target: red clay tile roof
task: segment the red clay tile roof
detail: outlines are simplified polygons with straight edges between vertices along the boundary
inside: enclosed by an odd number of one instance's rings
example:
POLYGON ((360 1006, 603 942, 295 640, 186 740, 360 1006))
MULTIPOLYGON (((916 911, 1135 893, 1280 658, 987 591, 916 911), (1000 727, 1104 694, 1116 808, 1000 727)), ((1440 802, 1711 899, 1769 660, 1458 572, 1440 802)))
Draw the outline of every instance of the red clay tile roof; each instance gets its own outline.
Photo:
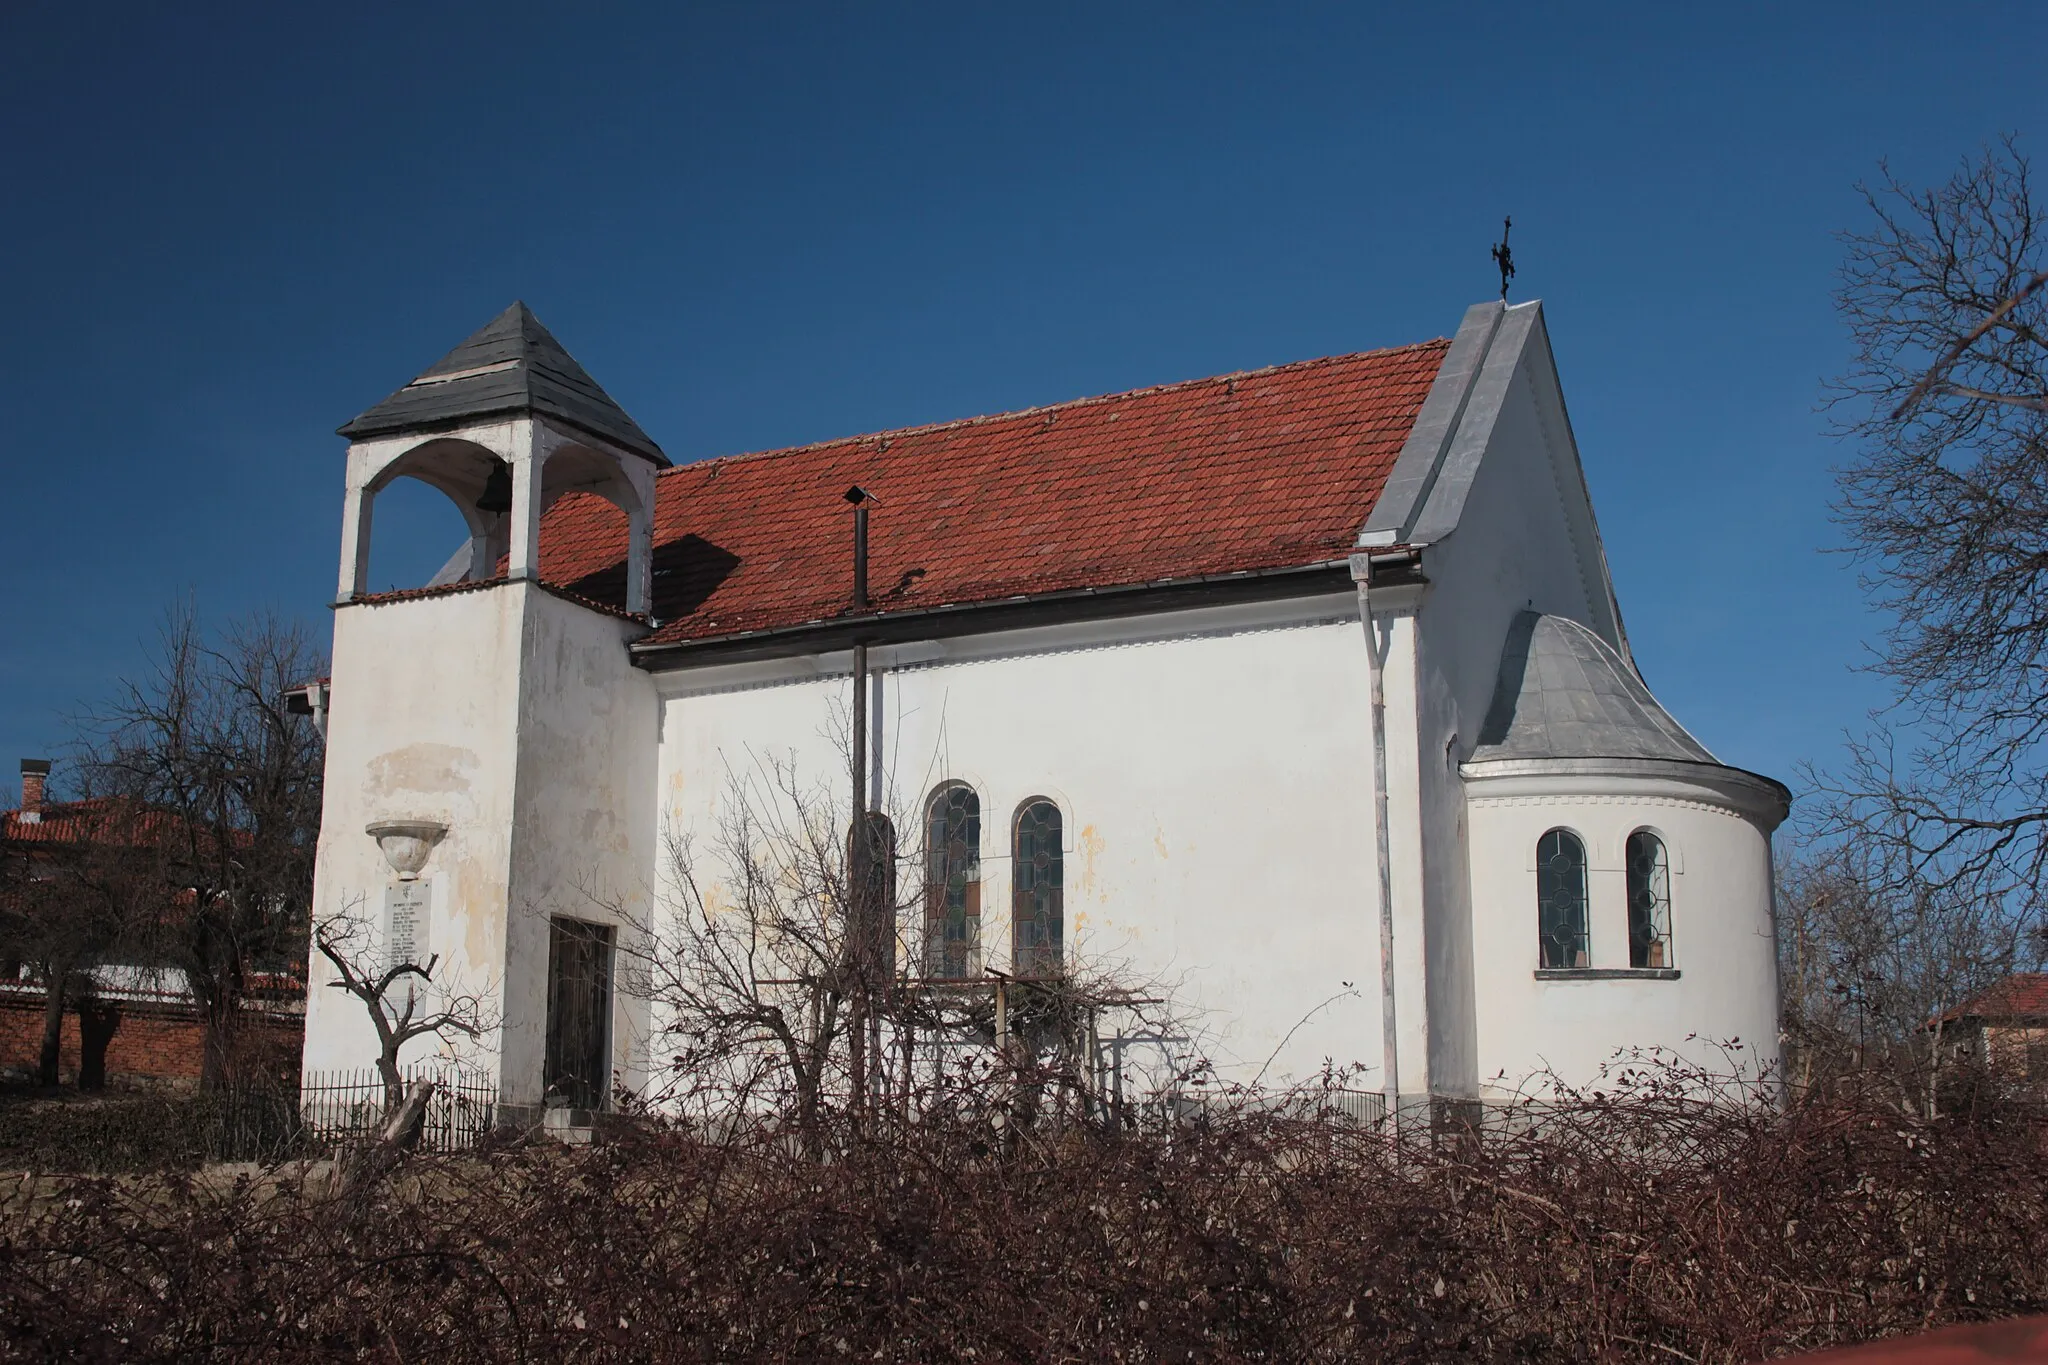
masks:
MULTIPOLYGON (((657 480, 654 616, 663 623, 650 642, 688 641, 812 622, 846 614, 850 585, 850 515, 841 495, 856 482, 877 497, 871 532, 870 596, 879 612, 979 603, 1067 590, 1121 586, 1317 564, 1348 555, 1403 445, 1449 344, 1439 340, 1401 348, 1304 362, 1018 412, 693 463, 662 471, 657 480)), ((586 598, 615 606, 623 601, 625 517, 592 494, 570 494, 549 510, 542 528, 541 577, 586 598)))
MULTIPOLYGON (((493 577, 480 579, 466 579, 453 583, 356 595, 350 600, 355 603, 381 604, 441 597, 489 589, 507 581, 507 558, 501 554, 493 577)), ((609 600, 598 600, 550 580, 538 581, 536 586, 553 595, 603 613, 642 623, 646 618, 628 613, 623 608, 622 569, 615 565, 608 579, 599 576, 600 586, 609 585, 609 600)), ((324 678, 286 691, 287 696, 314 686, 331 684, 331 678, 324 678)), ((571 494, 563 499, 589 497, 583 494, 571 494)), ((610 504, 600 503, 600 510, 610 510, 610 504)), ((621 521, 621 541, 623 545, 623 525, 621 521)))
POLYGON ((137 812, 133 804, 114 798, 97 798, 80 801, 47 803, 36 812, 38 819, 25 819, 23 810, 0 811, 0 840, 22 844, 140 846, 153 841, 167 828, 167 817, 155 811, 137 812))
POLYGON ((1988 988, 1950 1013, 1949 1018, 1973 1018, 2004 1019, 2029 1017, 2048 1018, 2048 973, 2018 973, 2010 976, 1988 988))
MULTIPOLYGON (((102 797, 76 801, 47 803, 36 812, 38 819, 26 819, 24 810, 0 811, 0 846, 42 845, 51 848, 123 847, 132 848, 174 846, 207 837, 202 827, 194 829, 169 810, 147 807, 125 797, 102 797)), ((232 836, 242 844, 251 837, 244 831, 232 836)))

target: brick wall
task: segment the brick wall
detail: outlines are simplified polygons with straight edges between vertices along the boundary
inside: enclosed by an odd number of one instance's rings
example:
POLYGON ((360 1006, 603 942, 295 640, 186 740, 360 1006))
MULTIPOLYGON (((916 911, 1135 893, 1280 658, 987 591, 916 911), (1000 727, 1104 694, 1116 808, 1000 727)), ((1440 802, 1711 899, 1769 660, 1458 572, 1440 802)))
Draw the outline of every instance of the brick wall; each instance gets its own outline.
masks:
POLYGON ((2048 1027, 2020 1025, 1993 1026, 1984 1027, 1986 1053, 1992 1066, 2009 1077, 2048 1084, 2048 1027))
MULTIPOLYGON (((192 1010, 176 1006, 127 1004, 107 1048, 106 1069, 109 1084, 147 1082, 190 1085, 201 1077, 205 1029, 192 1010)), ((249 1011, 244 1017, 236 1049, 239 1061, 271 1072, 296 1073, 303 1037, 303 1016, 249 1011)), ((0 1075, 31 1077, 39 1065, 44 1016, 41 1000, 0 999, 0 1075)), ((66 1011, 60 1050, 60 1076, 65 1085, 75 1082, 79 1061, 78 1021, 75 1011, 66 1011)))

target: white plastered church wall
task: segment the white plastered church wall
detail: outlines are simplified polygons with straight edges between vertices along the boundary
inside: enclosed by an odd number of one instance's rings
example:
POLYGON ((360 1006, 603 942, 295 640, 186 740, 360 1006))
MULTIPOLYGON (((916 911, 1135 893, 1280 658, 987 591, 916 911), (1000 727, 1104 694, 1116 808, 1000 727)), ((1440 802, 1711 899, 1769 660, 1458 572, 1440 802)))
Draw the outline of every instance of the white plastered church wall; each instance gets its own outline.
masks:
MULTIPOLYGON (((651 679, 631 666, 625 643, 645 628, 562 600, 528 582, 508 581, 451 595, 346 605, 336 611, 333 687, 350 695, 330 710, 324 813, 315 884, 315 922, 343 913, 365 913, 380 937, 383 896, 396 879, 365 826, 394 818, 427 820, 447 827, 420 875, 432 888, 428 951, 439 956, 435 977, 448 991, 480 995, 493 1031, 474 1045, 422 1036, 407 1047, 400 1061, 461 1060, 496 1074, 504 1103, 540 1104, 550 916, 614 925, 622 936, 644 921, 654 849, 655 699, 651 679)), ((364 1006, 330 984, 333 970, 314 953, 304 1066, 308 1071, 359 1070, 373 1063, 379 1049, 364 1006)), ((624 993, 614 996, 613 1074, 637 1086, 647 1026, 643 1011, 624 993)))
MULTIPOLYGON (((1139 642, 1074 648, 1074 638, 1104 635, 1105 625, 875 650, 882 722, 872 734, 912 885, 921 877, 923 800, 945 779, 969 783, 981 798, 984 963, 1002 968, 1009 952, 1010 825, 1021 803, 1039 795, 1057 801, 1063 815, 1067 952, 1171 997, 1192 1028, 1187 1053, 1206 1055, 1234 1080, 1309 1081, 1327 1057, 1341 1063, 1378 1060, 1378 958, 1368 783, 1369 725, 1362 688, 1364 646, 1348 594, 1283 604, 1127 620, 1114 628, 1139 642), (1262 630, 1218 625, 1229 618, 1275 622, 1262 630)), ((847 803, 843 733, 852 689, 845 653, 792 662, 778 671, 837 675, 710 691, 745 670, 681 670, 666 674, 661 773, 663 820, 708 856, 728 794, 727 774, 774 755, 847 803)))
POLYGON ((1549 1072, 1572 1084, 1587 1085, 1623 1048, 1661 1046, 1712 1072, 1754 1071, 1777 1054, 1776 952, 1772 929, 1768 792, 1733 779, 1616 776, 1611 771, 1574 779, 1564 775, 1500 776, 1470 783, 1475 950, 1482 1093, 1498 1099, 1522 1092, 1549 1072), (1664 840, 1670 860, 1670 925, 1676 979, 1540 979, 1537 972, 1536 843, 1547 830, 1562 827, 1580 835, 1587 850, 1592 964, 1597 968, 1626 967, 1629 961, 1623 856, 1629 834, 1646 828, 1664 840), (1722 1044, 1740 1040, 1742 1052, 1724 1052, 1722 1044))
MULTIPOLYGON (((432 888, 428 952, 439 956, 436 976, 453 988, 498 996, 505 963, 505 916, 511 865, 524 605, 530 586, 522 584, 444 597, 344 607, 335 612, 322 827, 317 853, 313 913, 316 924, 341 915, 365 916, 381 949, 383 898, 397 879, 365 827, 374 822, 418 818, 447 827, 419 875, 432 888)), ((375 1034, 363 1004, 332 985, 333 970, 317 951, 311 953, 304 1069, 310 1072, 367 1069, 379 1054, 375 1034)), ((401 1055, 408 1065, 441 1056, 440 1040, 420 1038, 401 1055)), ((494 1069, 500 1041, 493 1035, 462 1051, 494 1069)))
POLYGON ((1524 777, 1511 806, 1459 769, 1475 745, 1492 701, 1504 644, 1517 614, 1529 610, 1582 622, 1626 657, 1608 569, 1539 305, 1502 309, 1450 454, 1468 446, 1469 463, 1438 481, 1417 529, 1431 539, 1424 561, 1430 581, 1417 618, 1418 688, 1413 697, 1419 776, 1416 825, 1427 832, 1422 858, 1428 942, 1429 1084, 1436 1094, 1499 1096, 1547 1067, 1574 1084, 1587 1081, 1620 1049, 1641 1045, 1667 1046, 1707 1065, 1724 1060, 1705 1040, 1740 1036, 1758 1046, 1749 1063, 1775 1055, 1776 967, 1770 932, 1770 797, 1759 783, 1746 790, 1747 816, 1729 804, 1726 782, 1692 783, 1680 808, 1631 777, 1575 775, 1547 788, 1524 777), (1717 863, 1713 877, 1694 876, 1688 900, 1717 907, 1697 972, 1677 980, 1538 981, 1534 844, 1546 829, 1582 822, 1588 801, 1624 824, 1607 863, 1611 888, 1594 873, 1595 964, 1627 966, 1628 947, 1620 881, 1621 845, 1634 827, 1665 828, 1675 858, 1694 837, 1717 863))
POLYGON ((1469 310, 1380 507, 1375 508, 1361 546, 1401 543, 1422 549, 1426 585, 1375 593, 1375 616, 1386 622, 1390 821, 1393 836, 1396 985, 1402 1095, 1476 1095, 1482 1060, 1475 1001, 1487 986, 1475 973, 1465 789, 1457 771, 1486 716, 1509 623, 1530 604, 1619 632, 1605 565, 1542 322, 1540 304, 1486 304, 1469 310))
POLYGON ((1474 1095, 1482 1077, 1496 1070, 1489 1033, 1479 1027, 1479 1006, 1497 982, 1481 969, 1472 875, 1475 867, 1498 855, 1475 842, 1457 765, 1471 752, 1492 699, 1503 643, 1516 613, 1531 608, 1614 629, 1611 589, 1538 305, 1507 310, 1466 420, 1483 453, 1455 511, 1455 527, 1427 552, 1432 585, 1420 621, 1426 683, 1415 701, 1431 754, 1422 792, 1433 842, 1425 857, 1435 951, 1430 960, 1432 1082, 1439 1093, 1474 1095))
MULTIPOLYGON (((508 920, 501 1089, 508 1103, 541 1103, 551 919, 558 916, 612 927, 616 971, 631 962, 648 921, 656 838, 654 799, 658 711, 652 679, 631 665, 626 643, 645 629, 528 587, 518 708, 519 732, 508 920)), ((645 1080, 647 1020, 645 1004, 630 992, 614 989, 609 1043, 612 1079, 637 1091, 645 1080)))
MULTIPOLYGON (((921 877, 922 801, 945 778, 970 783, 981 797, 985 961, 1007 961, 1010 820, 1027 797, 1053 798, 1064 817, 1068 948, 1172 994, 1196 1029, 1190 1044, 1239 1080, 1306 1081, 1328 1060, 1367 1064, 1366 1086, 1384 1086, 1367 652, 1354 598, 1342 595, 876 648, 876 759, 913 883, 921 877)), ((1775 1013, 1767 827, 1711 791, 1681 797, 1604 777, 1590 787, 1508 789, 1459 774, 1488 710, 1510 621, 1526 608, 1580 620, 1620 646, 1619 624, 1538 309, 1489 306, 1487 337, 1440 453, 1460 463, 1458 478, 1422 492, 1427 587, 1386 601, 1389 796, 1401 1093, 1490 1094, 1546 1064, 1583 1081, 1619 1046, 1710 1037, 1768 1038, 1775 1013), (1595 955, 1616 954, 1615 850, 1629 820, 1668 834, 1679 981, 1537 981, 1533 841, 1546 827, 1583 821, 1594 863, 1595 955)), ((373 820, 421 817, 450 827, 424 872, 436 889, 432 944, 456 982, 489 992, 506 1025, 479 1046, 510 1104, 539 1102, 549 914, 613 923, 627 940, 664 876, 663 837, 681 832, 708 854, 733 770, 775 754, 845 803, 846 654, 641 672, 623 646, 640 628, 517 581, 438 597, 347 605, 337 611, 332 725, 315 913, 379 900, 392 875, 363 827, 373 820)), ((332 989, 316 957, 306 1067, 366 1067, 376 1049, 360 1005, 332 989)), ((614 1003, 613 1074, 633 1088, 661 1089, 660 1018, 623 990, 614 1003)), ((628 465, 636 583, 644 579, 653 471, 628 465)), ((474 460, 439 481, 459 503, 481 488, 485 465, 474 460)), ((510 427, 478 448, 541 452, 532 427, 510 427)), ((527 470, 515 496, 534 524, 547 495, 527 470)), ((352 453, 351 490, 374 482, 376 451, 352 453)), ((343 555, 343 594, 361 589, 359 542, 343 555)), ((369 530, 352 499, 348 536, 369 530)))

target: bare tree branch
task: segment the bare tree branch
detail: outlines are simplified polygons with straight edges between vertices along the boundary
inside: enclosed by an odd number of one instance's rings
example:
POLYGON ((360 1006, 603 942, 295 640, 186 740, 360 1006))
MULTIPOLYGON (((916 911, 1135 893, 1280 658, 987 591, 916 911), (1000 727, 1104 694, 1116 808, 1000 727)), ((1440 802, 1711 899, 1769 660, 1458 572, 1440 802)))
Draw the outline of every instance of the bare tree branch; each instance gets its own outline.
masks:
POLYGON ((1958 361, 1989 332, 2048 282, 2048 270, 2036 274, 1954 344, 1891 415, 1893 421, 1904 419, 1929 391, 1938 387, 1945 393, 1986 399, 1990 401, 2019 403, 2037 407, 2042 406, 2044 399, 2000 395, 1947 383, 1945 377, 1958 361))
POLYGON ((1865 976, 1882 973, 1898 1007, 1883 1019, 1887 1038, 1901 1043, 1958 990, 2039 961, 2048 909, 2042 890, 2048 869, 2048 488, 2048 220, 2032 200, 2027 160, 2009 137, 1932 190, 1913 189, 1891 176, 1863 192, 1875 226, 1847 237, 1838 303, 1855 348, 1849 372, 1832 387, 1840 433, 1855 443, 1835 507, 1873 604, 1892 618, 1874 666, 1894 683, 1895 699, 1830 771, 1812 773, 1802 823, 1814 846, 1794 881, 1828 890, 1806 926, 1837 960, 1833 987, 1863 993, 1865 976))
POLYGON ((196 997, 209 1031, 203 1078, 210 1084, 220 1081, 231 1062, 233 1029, 251 971, 299 969, 311 894, 313 854, 319 828, 323 749, 311 720, 288 712, 285 693, 326 671, 323 658, 297 626, 259 615, 209 635, 191 606, 169 613, 147 675, 122 682, 113 698, 80 716, 79 770, 88 795, 113 801, 149 824, 148 837, 135 841, 150 852, 155 878, 177 901, 156 927, 154 960, 181 973, 196 997))
POLYGON ((313 942, 333 967, 337 978, 328 984, 353 996, 363 1005, 379 1040, 376 1064, 384 1090, 386 1113, 395 1113, 408 1097, 399 1062, 404 1047, 417 1038, 478 1037, 492 1026, 487 995, 479 991, 451 991, 435 976, 439 955, 431 956, 425 964, 391 961, 380 967, 372 929, 354 907, 316 923, 313 942), (402 997, 394 993, 401 981, 409 986, 402 997))

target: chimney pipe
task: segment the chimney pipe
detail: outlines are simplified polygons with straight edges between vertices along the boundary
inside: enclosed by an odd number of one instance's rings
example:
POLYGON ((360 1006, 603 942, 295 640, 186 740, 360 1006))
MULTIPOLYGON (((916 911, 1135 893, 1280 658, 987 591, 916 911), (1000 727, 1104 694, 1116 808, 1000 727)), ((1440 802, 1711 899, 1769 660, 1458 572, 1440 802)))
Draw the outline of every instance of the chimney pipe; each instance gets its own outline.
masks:
POLYGON ((869 502, 879 500, 856 484, 846 492, 843 499, 854 508, 853 588, 852 603, 855 610, 866 610, 870 606, 868 583, 868 534, 869 502))
POLYGON ((23 759, 20 764, 22 792, 21 817, 24 823, 39 823, 46 798, 45 793, 47 778, 52 766, 48 759, 23 759))

